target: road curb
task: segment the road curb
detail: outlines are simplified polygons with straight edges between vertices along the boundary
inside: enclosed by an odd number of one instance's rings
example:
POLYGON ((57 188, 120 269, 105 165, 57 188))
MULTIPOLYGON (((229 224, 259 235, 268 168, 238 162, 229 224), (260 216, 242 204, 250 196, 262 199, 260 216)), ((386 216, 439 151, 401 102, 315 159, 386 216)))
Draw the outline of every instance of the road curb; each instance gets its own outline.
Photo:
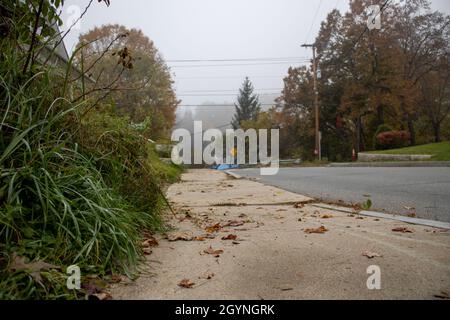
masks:
POLYGON ((327 167, 339 167, 343 168, 360 167, 450 167, 450 162, 448 161, 441 162, 437 161, 433 162, 420 161, 416 162, 365 162, 343 163, 332 163, 327 167))
MULTIPOLYGON (((396 215, 378 212, 372 211, 360 211, 359 214, 365 216, 378 218, 391 220, 403 222, 411 224, 431 227, 435 228, 444 229, 450 230, 450 223, 424 219, 414 218, 396 215)), ((319 208, 333 210, 342 212, 347 213, 354 213, 354 210, 344 207, 331 205, 319 203, 312 204, 312 206, 319 208)))
POLYGON ((230 176, 234 179, 239 180, 243 179, 243 177, 237 174, 230 171, 224 171, 226 174, 230 176))

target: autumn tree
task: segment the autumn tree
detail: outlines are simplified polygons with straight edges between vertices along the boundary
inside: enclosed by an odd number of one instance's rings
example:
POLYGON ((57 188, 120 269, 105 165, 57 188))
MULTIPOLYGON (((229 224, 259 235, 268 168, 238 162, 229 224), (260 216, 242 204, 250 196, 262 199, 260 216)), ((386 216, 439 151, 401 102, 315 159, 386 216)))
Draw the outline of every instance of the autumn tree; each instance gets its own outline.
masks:
POLYGON ((422 113, 427 117, 431 125, 435 142, 442 142, 441 129, 442 125, 445 120, 449 119, 450 109, 450 61, 447 59, 443 61, 438 69, 427 74, 420 80, 421 96, 420 104, 422 113))
POLYGON ((298 68, 289 68, 288 74, 284 79, 284 87, 282 91, 282 95, 277 99, 278 107, 278 113, 272 116, 278 120, 280 129, 280 148, 282 156, 289 157, 299 157, 305 159, 312 159, 314 147, 314 137, 313 106, 314 101, 312 72, 307 68, 303 66, 298 68))
POLYGON ((241 122, 246 121, 252 120, 253 121, 257 120, 258 115, 260 111, 260 105, 258 96, 254 92, 254 88, 251 82, 247 76, 241 88, 239 91, 239 95, 237 99, 237 104, 235 104, 235 115, 232 121, 232 126, 236 129, 241 127, 241 122))
MULTIPOLYGON (((343 14, 336 10, 329 13, 320 30, 315 42, 318 59, 318 88, 319 92, 323 156, 337 160, 350 158, 352 146, 357 152, 374 148, 374 137, 381 127, 388 126, 395 130, 408 130, 411 144, 415 144, 417 134, 424 142, 424 125, 417 133, 416 122, 428 122, 436 141, 440 139, 440 128, 448 118, 448 95, 447 66, 449 47, 449 17, 439 12, 432 12, 427 0, 413 0, 405 2, 391 2, 384 0, 354 0, 350 2, 349 10, 343 14), (369 17, 368 6, 378 4, 382 9, 382 29, 368 30, 366 24, 369 17)), ((284 131, 289 131, 293 134, 301 118, 305 128, 310 128, 315 115, 311 112, 312 82, 305 74, 311 73, 311 68, 288 69, 288 75, 285 80, 285 88, 280 99, 283 115, 284 131)), ((298 133, 291 143, 299 148, 299 140, 303 147, 308 146, 303 135, 298 133)))
POLYGON ((150 130, 149 135, 154 139, 166 137, 173 126, 175 121, 175 111, 179 103, 173 89, 173 82, 169 69, 152 41, 139 30, 131 29, 118 25, 106 25, 94 29, 80 36, 77 57, 78 66, 94 80, 96 84, 90 84, 88 91, 101 91, 105 88, 110 88, 112 92, 108 96, 114 105, 118 114, 128 116, 133 123, 149 122, 150 130))

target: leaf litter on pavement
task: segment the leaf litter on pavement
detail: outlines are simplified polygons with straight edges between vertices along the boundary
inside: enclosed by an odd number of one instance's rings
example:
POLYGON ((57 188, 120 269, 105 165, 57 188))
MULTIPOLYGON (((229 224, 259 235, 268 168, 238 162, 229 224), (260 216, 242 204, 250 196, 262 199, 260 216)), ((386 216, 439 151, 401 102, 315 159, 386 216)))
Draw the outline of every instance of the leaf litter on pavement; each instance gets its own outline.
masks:
POLYGON ((365 251, 361 254, 364 256, 370 259, 372 259, 376 257, 381 257, 383 256, 378 253, 369 251, 365 251))
POLYGON ((195 284, 195 283, 188 279, 184 279, 182 280, 178 283, 178 287, 179 286, 183 288, 192 289, 195 284))
POLYGON ((328 229, 323 226, 322 226, 318 228, 312 228, 304 229, 304 232, 308 234, 323 234, 329 231, 328 229))

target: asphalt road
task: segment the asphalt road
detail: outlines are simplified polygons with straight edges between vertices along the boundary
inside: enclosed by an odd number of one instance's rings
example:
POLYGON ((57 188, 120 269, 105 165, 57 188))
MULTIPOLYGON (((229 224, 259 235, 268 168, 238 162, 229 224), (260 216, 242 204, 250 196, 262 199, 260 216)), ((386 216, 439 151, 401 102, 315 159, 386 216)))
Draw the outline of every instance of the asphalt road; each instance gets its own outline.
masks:
POLYGON ((259 169, 252 169, 232 170, 240 175, 251 178, 257 178, 263 183, 318 199, 333 201, 341 200, 348 203, 361 203, 370 198, 373 203, 372 210, 404 215, 409 215, 411 211, 415 212, 418 218, 431 219, 450 223, 450 168, 325 168, 282 168, 276 176, 261 176, 259 169))

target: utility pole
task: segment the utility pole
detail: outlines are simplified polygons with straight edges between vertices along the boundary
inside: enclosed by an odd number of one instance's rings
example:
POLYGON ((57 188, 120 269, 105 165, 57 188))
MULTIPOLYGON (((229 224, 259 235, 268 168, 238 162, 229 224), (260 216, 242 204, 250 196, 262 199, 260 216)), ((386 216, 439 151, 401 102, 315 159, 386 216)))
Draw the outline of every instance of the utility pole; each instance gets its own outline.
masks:
POLYGON ((316 44, 304 44, 301 46, 307 48, 311 47, 313 51, 313 68, 314 90, 314 96, 315 118, 315 154, 320 162, 322 158, 321 141, 320 123, 319 100, 318 84, 317 75, 317 69, 316 48, 316 44))

